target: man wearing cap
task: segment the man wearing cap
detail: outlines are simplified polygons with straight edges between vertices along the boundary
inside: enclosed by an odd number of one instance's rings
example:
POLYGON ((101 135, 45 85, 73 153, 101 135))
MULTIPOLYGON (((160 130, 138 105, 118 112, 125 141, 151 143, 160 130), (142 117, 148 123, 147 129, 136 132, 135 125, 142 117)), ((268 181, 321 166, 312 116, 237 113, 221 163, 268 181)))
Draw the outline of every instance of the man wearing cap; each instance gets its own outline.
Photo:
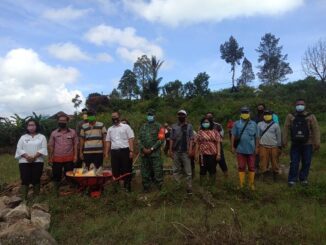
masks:
POLYGON ((87 117, 88 122, 83 124, 80 133, 80 159, 84 161, 88 168, 92 162, 98 169, 103 164, 103 160, 105 152, 104 151, 105 141, 107 132, 105 127, 103 123, 96 120, 96 115, 95 111, 87 111, 88 119, 87 117))
POLYGON ((241 189, 244 185, 246 169, 246 165, 248 165, 248 175, 249 189, 254 190, 255 163, 255 156, 258 152, 259 140, 257 129, 257 125, 254 121, 250 120, 250 109, 247 107, 242 107, 240 111, 240 120, 236 121, 232 129, 232 139, 231 137, 232 145, 232 152, 236 153, 238 165, 239 179, 240 187, 241 189))
POLYGON ((275 182, 278 174, 279 168, 279 150, 281 147, 282 138, 281 140, 281 130, 279 125, 273 121, 273 115, 272 111, 268 110, 264 110, 263 117, 263 121, 259 122, 257 128, 258 126, 259 145, 260 167, 260 172, 264 178, 266 177, 267 169, 269 162, 271 162, 273 173, 273 178, 275 182))
POLYGON ((170 155, 173 159, 173 174, 176 181, 180 183, 181 176, 185 173, 186 174, 187 188, 187 193, 192 195, 192 173, 190 157, 191 153, 190 151, 191 149, 190 145, 193 139, 193 129, 192 125, 188 123, 186 119, 187 117, 187 112, 184 110, 179 110, 177 114, 178 118, 178 123, 173 124, 170 139, 171 137, 170 148, 170 155))
POLYGON ((160 191, 163 183, 163 166, 160 149, 164 141, 164 135, 160 139, 159 135, 161 127, 159 123, 155 121, 155 112, 153 109, 149 109, 147 114, 145 122, 140 129, 139 136, 139 148, 141 156, 141 169, 142 181, 144 192, 149 192, 151 185, 151 183, 154 179, 154 183, 160 191))
MULTIPOLYGON (((82 120, 77 123, 76 128, 76 133, 78 137, 80 137, 80 133, 81 131, 82 125, 88 122, 88 121, 87 117, 88 118, 87 114, 88 110, 87 108, 83 108, 82 111, 81 115, 82 119, 82 120)), ((75 165, 74 167, 78 168, 82 167, 82 160, 80 158, 79 154, 76 155, 78 155, 78 159, 76 163, 73 165, 75 165)), ((80 146, 78 143, 78 152, 80 152, 80 146)))

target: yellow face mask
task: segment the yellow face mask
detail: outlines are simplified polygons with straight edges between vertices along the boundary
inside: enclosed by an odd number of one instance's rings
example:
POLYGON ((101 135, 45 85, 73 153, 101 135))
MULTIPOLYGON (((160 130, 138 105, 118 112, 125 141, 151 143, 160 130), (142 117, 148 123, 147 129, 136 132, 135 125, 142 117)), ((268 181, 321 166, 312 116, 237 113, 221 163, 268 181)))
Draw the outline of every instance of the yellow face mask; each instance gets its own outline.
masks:
POLYGON ((272 115, 264 115, 264 120, 267 121, 271 121, 272 119, 272 115))
POLYGON ((250 116, 250 114, 248 113, 241 113, 240 118, 244 120, 248 120, 250 116))

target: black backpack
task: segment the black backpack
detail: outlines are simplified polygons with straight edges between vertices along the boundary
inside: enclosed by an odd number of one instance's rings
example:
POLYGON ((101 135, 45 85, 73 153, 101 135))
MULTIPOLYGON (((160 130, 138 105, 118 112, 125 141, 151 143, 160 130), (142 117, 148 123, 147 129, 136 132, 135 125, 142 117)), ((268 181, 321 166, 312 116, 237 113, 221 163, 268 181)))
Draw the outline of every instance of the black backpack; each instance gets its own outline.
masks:
POLYGON ((306 114, 308 115, 295 115, 292 123, 291 130, 291 137, 292 143, 297 144, 304 144, 308 141, 309 137, 309 127, 307 119, 306 118, 311 114, 306 114))

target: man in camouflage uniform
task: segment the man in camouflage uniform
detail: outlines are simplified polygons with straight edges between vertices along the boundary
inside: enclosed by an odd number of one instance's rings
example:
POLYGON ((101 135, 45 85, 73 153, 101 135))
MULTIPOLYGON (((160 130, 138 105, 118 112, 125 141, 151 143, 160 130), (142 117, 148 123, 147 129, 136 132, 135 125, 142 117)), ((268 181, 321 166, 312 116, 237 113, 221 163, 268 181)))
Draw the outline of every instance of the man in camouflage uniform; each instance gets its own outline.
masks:
POLYGON ((141 170, 143 187, 145 192, 149 191, 152 180, 152 172, 154 176, 153 181, 160 190, 163 182, 163 166, 161 156, 160 148, 163 142, 163 140, 158 139, 158 136, 161 126, 158 122, 155 121, 155 114, 154 110, 149 110, 147 114, 147 122, 143 124, 140 130, 139 137, 139 145, 141 157, 141 170))

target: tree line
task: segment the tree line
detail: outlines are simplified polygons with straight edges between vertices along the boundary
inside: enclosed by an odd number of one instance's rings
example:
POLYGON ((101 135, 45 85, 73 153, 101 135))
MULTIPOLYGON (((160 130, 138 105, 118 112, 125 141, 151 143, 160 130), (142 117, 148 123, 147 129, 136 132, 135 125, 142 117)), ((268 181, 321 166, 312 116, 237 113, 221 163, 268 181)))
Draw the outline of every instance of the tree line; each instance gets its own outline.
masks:
MULTIPOLYGON (((191 98, 197 96, 204 96, 210 93, 209 86, 209 75, 205 72, 201 72, 191 81, 184 83, 177 79, 160 86, 163 78, 159 76, 159 72, 165 62, 154 56, 143 55, 137 59, 133 65, 132 69, 126 69, 119 81, 117 88, 113 89, 109 96, 106 96, 96 93, 89 94, 86 104, 101 104, 104 106, 109 103, 109 99, 129 99, 127 100, 139 99, 148 100, 159 96, 171 98, 191 98)), ((247 86, 258 77, 262 85, 274 85, 287 80, 287 76, 293 72, 287 59, 288 55, 283 53, 283 47, 280 43, 280 39, 271 33, 266 33, 261 39, 259 45, 255 50, 258 55, 258 72, 254 74, 252 62, 245 56, 244 47, 241 47, 235 37, 231 36, 225 43, 221 44, 219 48, 220 58, 231 66, 231 72, 232 92, 238 91, 242 87, 247 86), (241 63, 241 74, 236 78, 236 69, 241 63)), ((324 83, 326 79, 326 42, 321 40, 306 50, 302 59, 302 67, 307 76, 313 76, 324 83)))

